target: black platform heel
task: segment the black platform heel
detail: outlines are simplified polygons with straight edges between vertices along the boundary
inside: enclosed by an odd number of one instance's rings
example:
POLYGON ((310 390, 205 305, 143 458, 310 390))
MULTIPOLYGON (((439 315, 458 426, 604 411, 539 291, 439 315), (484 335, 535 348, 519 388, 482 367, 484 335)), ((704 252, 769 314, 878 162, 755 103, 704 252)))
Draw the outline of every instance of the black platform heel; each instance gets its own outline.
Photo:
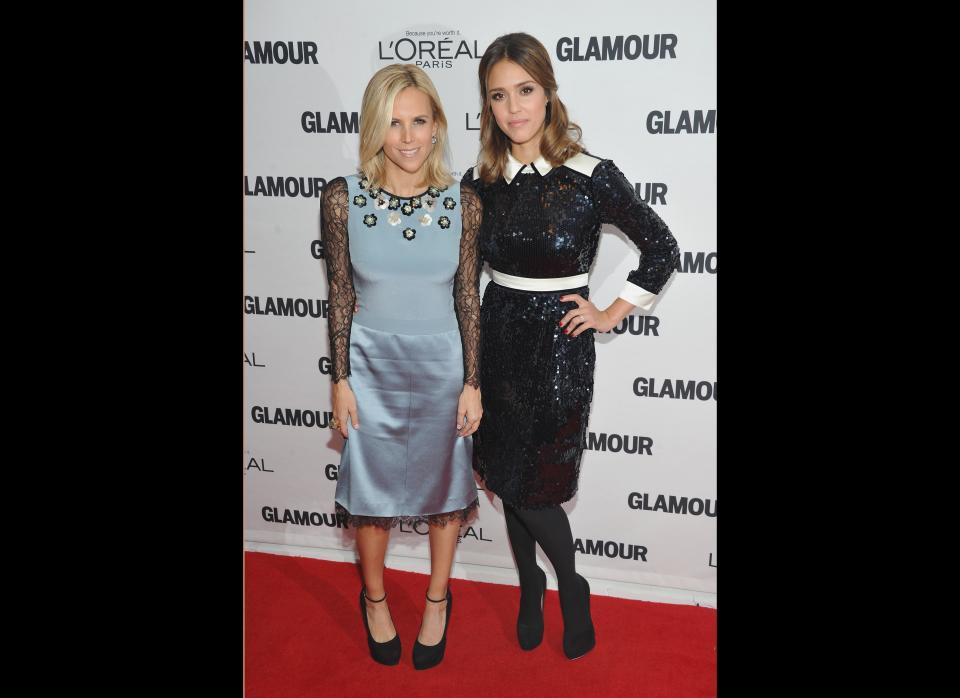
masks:
POLYGON ((386 599, 386 593, 380 600, 372 600, 365 596, 365 588, 361 588, 359 600, 361 613, 366 633, 370 656, 377 662, 386 665, 397 665, 401 655, 401 642, 398 634, 388 641, 382 642, 376 642, 371 635, 367 614, 366 601, 373 603, 380 603, 386 599))
POLYGON ((437 600, 432 599, 426 594, 427 601, 433 603, 441 603, 446 599, 447 604, 445 618, 445 623, 442 637, 439 643, 435 645, 428 646, 421 644, 418 639, 414 644, 413 653, 413 660, 414 668, 418 670, 428 669, 434 667, 442 661, 444 657, 447 631, 449 624, 452 606, 452 595, 448 587, 445 599, 437 600))
POLYGON ((541 644, 543 638, 544 628, 544 622, 543 609, 547 582, 545 573, 542 569, 537 567, 541 580, 539 587, 539 612, 535 618, 529 619, 524 619, 529 622, 523 622, 521 603, 521 612, 518 616, 517 625, 517 635, 519 643, 522 649, 527 651, 532 650, 541 644))
POLYGON ((590 613, 590 590, 588 581, 581 576, 576 576, 581 580, 585 594, 574 602, 568 601, 567 607, 562 607, 564 619, 563 650, 568 659, 576 659, 582 657, 595 647, 595 632, 590 613), (586 619, 586 627, 581 623, 573 627, 568 620, 570 616, 586 619))

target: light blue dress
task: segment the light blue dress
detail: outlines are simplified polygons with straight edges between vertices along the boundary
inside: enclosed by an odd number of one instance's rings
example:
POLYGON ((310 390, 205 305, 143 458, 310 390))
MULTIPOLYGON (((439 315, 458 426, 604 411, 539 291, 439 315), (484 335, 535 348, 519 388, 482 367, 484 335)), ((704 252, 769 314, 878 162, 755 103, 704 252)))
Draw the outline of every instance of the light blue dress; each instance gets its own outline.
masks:
MULTIPOLYGON (((455 284, 461 264, 462 214, 461 185, 455 183, 444 190, 433 189, 419 197, 393 197, 389 192, 361 187, 362 177, 347 176, 347 263, 359 310, 351 317, 348 364, 331 339, 335 379, 349 369, 349 383, 356 397, 360 429, 349 425, 341 460, 335 498, 337 508, 354 526, 371 523, 387 528, 400 522, 463 520, 478 506, 477 488, 472 469, 472 437, 458 437, 456 422, 458 402, 464 383, 464 354, 460 328, 468 309, 478 310, 476 237, 469 263, 476 267, 463 274, 457 293, 471 295, 467 307, 455 302, 455 284), (475 288, 462 288, 462 281, 468 278, 475 288)), ((330 261, 340 254, 324 202, 324 239, 331 289, 331 337, 343 326, 344 303, 333 296, 345 287, 334 278, 338 267, 330 261), (333 313, 339 312, 341 324, 337 327, 333 313)), ((477 329, 470 331, 470 340, 476 342, 473 361, 479 348, 477 329)), ((327 188, 343 187, 335 179, 327 188)))

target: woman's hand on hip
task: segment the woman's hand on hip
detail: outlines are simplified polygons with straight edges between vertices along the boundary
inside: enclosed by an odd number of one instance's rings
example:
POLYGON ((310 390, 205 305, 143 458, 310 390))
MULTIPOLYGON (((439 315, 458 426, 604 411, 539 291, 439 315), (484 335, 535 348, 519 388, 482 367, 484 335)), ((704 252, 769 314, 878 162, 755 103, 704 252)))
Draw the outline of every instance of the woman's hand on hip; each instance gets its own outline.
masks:
POLYGON ((570 294, 559 297, 561 302, 575 302, 578 307, 567 312, 558 323, 565 333, 574 337, 578 336, 588 328, 592 328, 599 332, 606 332, 612 329, 616 322, 608 315, 607 311, 600 310, 591 302, 578 294, 570 294))

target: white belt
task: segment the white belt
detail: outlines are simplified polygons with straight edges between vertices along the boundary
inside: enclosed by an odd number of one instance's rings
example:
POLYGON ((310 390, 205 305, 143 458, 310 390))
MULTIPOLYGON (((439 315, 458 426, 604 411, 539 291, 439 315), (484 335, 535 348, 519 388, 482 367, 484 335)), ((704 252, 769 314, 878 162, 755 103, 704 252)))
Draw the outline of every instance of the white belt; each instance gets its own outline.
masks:
POLYGON ((585 273, 567 277, 547 278, 533 278, 508 275, 491 269, 492 280, 502 286, 519 290, 534 291, 556 291, 587 286, 589 274, 585 273))

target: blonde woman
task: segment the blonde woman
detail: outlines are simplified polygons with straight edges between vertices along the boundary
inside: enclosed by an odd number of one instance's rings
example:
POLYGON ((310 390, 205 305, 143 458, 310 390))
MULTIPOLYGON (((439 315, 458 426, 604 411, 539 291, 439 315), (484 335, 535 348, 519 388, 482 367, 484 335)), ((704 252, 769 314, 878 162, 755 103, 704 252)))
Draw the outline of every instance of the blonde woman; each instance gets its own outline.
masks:
POLYGON ((460 524, 476 511, 478 500, 472 470, 472 434, 480 423, 479 358, 479 315, 477 235, 481 219, 481 203, 472 186, 456 184, 443 162, 447 123, 437 91, 425 71, 413 65, 389 65, 373 75, 362 97, 359 173, 330 181, 322 193, 322 230, 329 287, 329 334, 333 364, 333 425, 345 439, 334 502, 354 528, 363 581, 359 604, 372 659, 390 665, 398 663, 402 644, 389 612, 382 574, 390 530, 399 523, 429 523, 431 573, 422 621, 412 655, 416 669, 430 668, 443 660, 452 604, 448 583, 460 524))
POLYGON ((567 515, 560 505, 575 495, 593 391, 594 331, 609 331, 637 306, 649 309, 679 263, 679 248, 667 226, 636 194, 633 187, 611 160, 588 155, 580 144, 580 128, 571 122, 559 97, 549 54, 538 40, 524 33, 500 36, 489 45, 479 63, 481 102, 481 151, 477 166, 467 171, 461 185, 474 184, 486 210, 479 242, 483 259, 489 262, 492 279, 485 291, 481 315, 483 404, 486 416, 475 437, 476 468, 488 489, 502 498, 510 543, 516 560, 521 588, 517 626, 518 642, 525 651, 542 643, 545 573, 537 566, 535 549, 538 542, 555 569, 564 624, 563 649, 570 660, 584 655, 596 645, 589 607, 590 585, 575 570, 574 544, 567 515), (588 274, 596 253, 602 223, 614 223, 641 251, 639 267, 630 273, 619 297, 603 311, 589 301, 588 274))

